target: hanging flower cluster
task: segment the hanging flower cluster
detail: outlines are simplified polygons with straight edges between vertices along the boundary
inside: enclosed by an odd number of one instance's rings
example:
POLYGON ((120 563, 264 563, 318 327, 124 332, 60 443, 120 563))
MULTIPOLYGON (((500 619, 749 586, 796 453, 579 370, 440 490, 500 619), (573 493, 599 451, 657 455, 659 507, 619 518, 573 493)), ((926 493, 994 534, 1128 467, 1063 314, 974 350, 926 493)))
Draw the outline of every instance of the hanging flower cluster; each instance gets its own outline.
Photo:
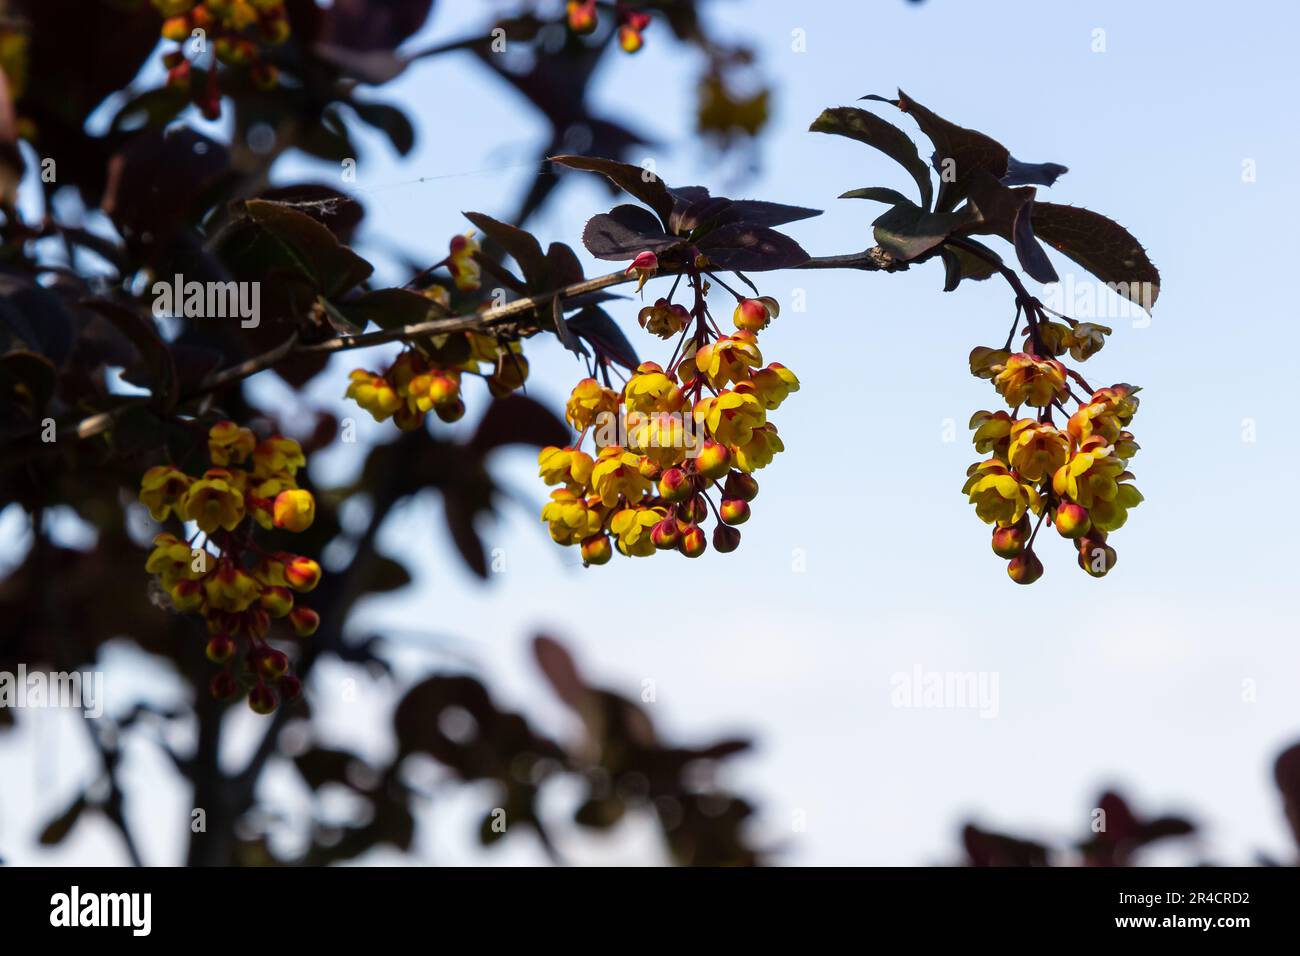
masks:
POLYGON ((212 467, 196 478, 171 465, 153 467, 143 475, 139 498, 157 522, 173 516, 198 527, 188 541, 168 532, 157 535, 145 566, 177 611, 202 615, 209 635, 205 654, 224 669, 213 677, 209 690, 219 699, 229 699, 246 690, 250 707, 263 715, 276 709, 279 699, 294 700, 301 692, 300 680, 290 672, 289 656, 266 641, 273 619, 283 619, 294 637, 309 637, 321 623, 317 612, 295 603, 295 595, 314 590, 322 576, 319 563, 307 557, 261 548, 254 538, 254 527, 301 532, 312 526, 316 502, 309 491, 299 488, 294 475, 306 464, 302 449, 295 440, 276 435, 259 441, 251 430, 223 420, 210 428, 208 446, 212 467))
MULTIPOLYGON (((556 543, 579 546, 585 564, 605 564, 615 551, 638 558, 668 549, 696 558, 708 548, 703 525, 713 513, 712 547, 721 552, 734 551, 759 486, 751 473, 766 466, 784 446, 768 415, 800 386, 794 374, 779 363, 764 364, 757 336, 780 311, 775 299, 740 297, 733 313, 734 332, 724 335, 714 322, 705 301, 711 283, 692 270, 693 308, 672 301, 672 294, 639 311, 639 324, 651 334, 678 342, 668 365, 643 361, 619 389, 612 388, 607 363, 601 365, 604 385, 593 376, 579 381, 566 404, 566 419, 580 434, 572 446, 544 448, 539 456, 540 476, 555 487, 541 515, 556 543), (587 434, 592 435, 593 452, 582 451, 587 434)), ((628 269, 644 282, 657 268, 652 254, 642 254, 628 269)))
MULTIPOLYGON (((391 418, 401 430, 410 431, 421 428, 430 410, 446 423, 456 422, 466 414, 461 390, 463 374, 482 376, 494 398, 503 396, 522 388, 530 370, 519 339, 502 340, 473 330, 430 337, 402 351, 385 372, 353 369, 345 397, 354 400, 380 423, 391 418)), ((477 292, 481 285, 481 268, 475 255, 481 249, 471 233, 454 237, 445 264, 457 289, 462 293, 477 292)), ((452 303, 448 288, 434 283, 422 291, 426 297, 445 309, 452 303)))
POLYGON ((263 90, 274 89, 278 83, 278 71, 263 56, 262 47, 279 46, 289 38, 291 31, 284 0, 152 0, 152 4, 164 19, 161 30, 162 37, 180 46, 164 55, 164 65, 168 68, 167 84, 189 92, 192 84, 193 64, 210 52, 211 57, 203 87, 193 92, 193 100, 208 119, 216 119, 220 114, 221 91, 217 65, 245 69, 254 85, 263 90))
POLYGON ((1058 322, 1040 318, 1035 322, 1031 316, 1025 352, 979 347, 970 353, 971 373, 990 380, 1012 411, 978 411, 970 420, 976 450, 990 457, 969 467, 963 489, 982 521, 993 526, 992 549, 1008 562, 1008 575, 1019 584, 1030 584, 1042 577, 1043 565, 1032 547, 1044 519, 1077 548, 1079 566, 1093 577, 1105 576, 1118 558, 1107 537, 1126 523, 1129 510, 1143 500, 1127 464, 1139 449, 1128 427, 1139 405, 1137 388, 1123 383, 1094 391, 1058 358, 1067 353, 1083 362, 1101 348, 1111 329, 1068 319, 1058 322), (1080 385, 1090 397, 1083 399, 1076 395, 1070 382, 1080 385), (1066 418, 1063 427, 1055 423, 1054 412, 1066 418), (1024 405, 1037 411, 1021 418, 1024 405), (1078 406, 1071 415, 1065 403, 1072 401, 1078 406))

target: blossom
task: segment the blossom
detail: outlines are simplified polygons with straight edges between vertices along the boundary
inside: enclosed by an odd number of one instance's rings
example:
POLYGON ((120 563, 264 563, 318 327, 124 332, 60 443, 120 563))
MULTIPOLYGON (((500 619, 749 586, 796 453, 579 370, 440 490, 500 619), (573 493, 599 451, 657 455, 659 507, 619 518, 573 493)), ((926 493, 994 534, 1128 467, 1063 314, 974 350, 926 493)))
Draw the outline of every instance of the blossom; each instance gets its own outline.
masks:
POLYGON ((142 478, 139 500, 149 509, 151 515, 155 521, 164 521, 175 510, 180 511, 180 503, 188 490, 193 479, 173 466, 156 466, 147 470, 142 478))
POLYGON ((1024 482, 997 459, 990 459, 971 466, 968 470, 968 479, 962 490, 976 507, 976 514, 987 524, 995 523, 1003 527, 1014 525, 1030 510, 1037 514, 1041 509, 1041 497, 1034 487, 1024 482))
POLYGON ((1037 483, 1053 473, 1063 464, 1069 455, 1070 443, 1067 435, 1050 424, 1040 423, 1030 419, 1022 419, 1012 425, 1009 436, 1008 463, 1026 480, 1037 483))
POLYGON ((572 447, 560 448, 553 446, 548 446, 539 453, 539 474, 548 485, 564 484, 573 490, 580 490, 588 485, 594 465, 593 459, 587 454, 572 447))
POLYGON ((210 534, 219 527, 231 532, 243 519, 245 514, 244 496, 234 475, 225 469, 214 468, 207 471, 202 478, 191 484, 182 501, 182 509, 185 518, 193 521, 206 533, 210 534))
POLYGON ((1044 359, 1024 353, 1016 353, 1008 358, 1002 368, 993 378, 994 386, 1011 407, 1017 407, 1026 403, 1036 407, 1046 407, 1054 400, 1064 400, 1068 393, 1065 378, 1065 367, 1055 359, 1044 359))
POLYGON ((603 413, 616 413, 619 403, 619 395, 611 389, 602 387, 594 378, 583 378, 574 388, 566 405, 566 418, 574 428, 583 431, 596 421, 597 417, 603 413))

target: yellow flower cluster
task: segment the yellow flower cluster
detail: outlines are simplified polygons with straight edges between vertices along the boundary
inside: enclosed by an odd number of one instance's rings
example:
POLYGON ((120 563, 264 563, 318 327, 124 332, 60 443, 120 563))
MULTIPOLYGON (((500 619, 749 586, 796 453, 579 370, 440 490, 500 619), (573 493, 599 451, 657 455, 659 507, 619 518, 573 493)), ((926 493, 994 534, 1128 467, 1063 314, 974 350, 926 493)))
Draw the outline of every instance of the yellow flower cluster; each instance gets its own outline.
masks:
POLYGON ((316 631, 321 620, 313 609, 295 605, 294 594, 314 590, 321 577, 320 565, 309 557, 263 550, 253 541, 252 524, 295 532, 307 531, 315 518, 315 498, 297 484, 296 473, 306 464, 302 449, 295 440, 276 435, 259 441, 250 429, 222 420, 208 432, 208 454, 213 466, 196 478, 169 464, 150 468, 142 478, 139 498, 158 522, 174 516, 199 528, 190 542, 166 532, 157 535, 145 566, 177 612, 202 615, 209 635, 206 651, 210 660, 228 667, 213 679, 210 690, 219 698, 233 697, 241 687, 230 667, 241 642, 246 642, 250 707, 263 714, 275 709, 279 698, 266 681, 277 681, 280 695, 291 700, 302 691, 296 677, 289 673, 288 656, 265 642, 272 619, 284 619, 294 635, 305 638, 316 631), (207 537, 202 547, 194 544, 200 532, 207 537))
POLYGON ((641 362, 619 391, 589 376, 575 386, 566 405, 566 420, 581 433, 574 446, 544 448, 539 455, 539 474, 548 485, 556 486, 541 516, 557 544, 580 546, 584 564, 605 564, 615 551, 638 558, 669 549, 696 558, 708 548, 702 525, 712 511, 718 519, 711 540, 716 551, 729 552, 738 546, 741 534, 734 527, 746 521, 759 486, 751 473, 768 465, 785 446, 767 416, 800 386, 795 374, 777 362, 764 366, 756 335, 780 310, 774 299, 741 299, 733 315, 736 332, 723 336, 710 326, 702 304, 693 313, 662 299, 640 313, 641 326, 661 337, 683 336, 674 360, 667 369, 655 362, 641 362), (580 450, 588 433, 593 436, 593 454, 580 450), (717 506, 709 496, 710 488, 721 493, 717 506))
MULTIPOLYGON (((1039 408, 1039 416, 1018 418, 1004 411, 978 411, 970 421, 975 449, 990 457, 969 467, 963 490, 981 520, 994 526, 992 546, 995 553, 1009 561, 1008 573, 1016 583, 1033 583, 1044 570, 1032 546, 1038 529, 1031 525, 1030 514, 1051 522, 1061 536, 1075 543, 1080 567, 1095 577, 1104 576, 1115 564, 1116 552, 1107 542, 1108 534, 1123 526, 1130 510, 1143 500, 1127 464, 1139 448, 1127 428, 1138 407, 1137 388, 1121 384, 1098 390, 1070 416, 1063 429, 1052 423, 1052 410, 1071 396, 1065 367, 1056 359, 982 348, 971 353, 971 370, 977 376, 991 379, 998 391, 1015 410, 1025 404, 1039 408)), ((1082 322, 1072 328, 1061 325, 1062 330, 1092 335, 1082 322)))
MULTIPOLYGON (((259 46, 279 46, 289 38, 291 29, 284 0, 152 0, 152 5, 163 18, 161 37, 181 45, 164 56, 169 85, 188 89, 191 79, 191 63, 186 54, 186 45, 201 37, 203 45, 196 50, 206 51, 209 41, 217 60, 228 66, 246 68, 253 83, 263 90, 275 88, 279 80, 277 69, 264 58, 259 46)), ((207 88, 200 95, 201 104, 210 118, 219 113, 219 92, 214 73, 207 88)))
POLYGON ((466 409, 461 395, 462 376, 467 373, 485 378, 491 394, 498 397, 516 391, 527 379, 529 367, 518 340, 501 342, 481 333, 470 331, 443 337, 436 354, 412 350, 403 351, 384 374, 364 369, 352 370, 345 396, 353 400, 380 422, 391 418, 400 429, 409 431, 421 428, 429 411, 445 422, 455 422, 464 416, 466 409))

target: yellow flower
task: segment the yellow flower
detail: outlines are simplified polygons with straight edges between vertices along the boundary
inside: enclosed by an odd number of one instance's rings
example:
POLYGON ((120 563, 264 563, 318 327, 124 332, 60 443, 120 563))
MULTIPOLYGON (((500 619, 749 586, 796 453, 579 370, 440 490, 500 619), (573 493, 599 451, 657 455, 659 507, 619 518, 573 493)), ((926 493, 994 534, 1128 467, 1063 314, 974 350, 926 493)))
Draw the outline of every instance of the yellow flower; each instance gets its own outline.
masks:
POLYGON ((724 390, 715 397, 705 397, 696 403, 694 413, 696 420, 702 422, 718 441, 729 446, 741 446, 749 443, 753 430, 763 425, 766 419, 764 407, 755 394, 752 384, 746 389, 724 390))
POLYGON ((1066 460, 1069 454, 1070 443, 1067 435, 1050 424, 1040 423, 1032 419, 1021 419, 1013 424, 1010 431, 1010 443, 1008 453, 1009 464, 1026 480, 1036 483, 1053 474, 1066 460))
POLYGON ((249 428, 241 427, 230 421, 221 421, 214 425, 209 431, 209 452, 212 463, 220 468, 232 464, 242 464, 254 450, 257 444, 256 436, 249 428))
POLYGON ((665 375, 660 367, 654 363, 643 363, 629 379, 624 389, 623 399, 628 410, 640 412, 677 411, 682 405, 682 395, 680 389, 665 375))
POLYGON ((1003 463, 994 458, 971 466, 968 470, 968 479, 962 490, 976 507, 977 515, 986 523, 1008 528, 1019 521, 1027 511, 1040 512, 1043 501, 1035 488, 1024 483, 1011 473, 1003 463))
POLYGON ((721 338, 698 349, 693 358, 694 366, 714 388, 722 388, 729 382, 741 382, 750 379, 750 369, 762 365, 763 360, 753 333, 738 330, 734 335, 721 338))
POLYGON ((219 527, 231 531, 243 520, 245 512, 244 497, 233 474, 223 469, 214 469, 207 470, 203 478, 192 483, 181 504, 184 516, 189 520, 195 521, 204 532, 210 534, 219 527))
POLYGON ((193 479, 173 466, 157 466, 148 469, 142 477, 141 489, 139 495, 139 501, 147 506, 154 520, 163 521, 175 510, 178 514, 182 513, 179 504, 186 493, 193 479))
POLYGON ((1069 351, 1072 357, 1078 361, 1085 361, 1102 348, 1105 343, 1105 336, 1113 333, 1111 328, 1085 322, 1076 324, 1071 331, 1069 342, 1069 351))
POLYGON ((300 489, 289 489, 279 493, 274 500, 273 515, 275 526, 294 532, 306 531, 314 521, 315 509, 315 500, 310 492, 300 489))
POLYGON ((690 315, 684 306, 677 304, 669 304, 666 299, 660 298, 653 305, 642 308, 638 314, 638 323, 652 334, 664 339, 668 339, 680 333, 690 321, 690 315))
POLYGON ((1054 359, 1041 359, 1022 352, 1009 356, 1003 367, 993 379, 996 389, 1013 408, 1026 403, 1036 407, 1046 407, 1053 399, 1064 400, 1067 395, 1064 366, 1054 359))
POLYGON ((994 349, 987 347, 976 347, 971 352, 969 358, 970 372, 978 378, 992 379, 1004 366, 1011 353, 1006 349, 994 349))
POLYGON ((640 457, 617 446, 610 446, 601 451, 592 471, 591 485, 605 507, 614 507, 618 502, 620 495, 631 501, 639 500, 649 487, 650 481, 640 472, 640 457))
POLYGON ((619 401, 618 393, 610 389, 602 387, 594 378, 583 378, 574 388, 566 405, 566 418, 575 429, 581 431, 593 424, 602 413, 613 414, 617 412, 619 401))
POLYGON ((675 412, 656 412, 652 413, 630 412, 626 418, 628 449, 644 456, 661 469, 681 464, 698 439, 694 431, 688 431, 682 414, 675 412))
POLYGON ((1113 448, 1099 436, 1093 436, 1080 444, 1068 461, 1057 469, 1052 480, 1053 489, 1058 496, 1066 497, 1093 512, 1095 502, 1114 501, 1118 493, 1118 479, 1126 471, 1123 461, 1113 454, 1113 448))
POLYGON ((1067 423, 1067 429, 1076 442, 1083 442, 1096 434, 1112 444, 1119 439, 1123 426, 1127 425, 1136 413, 1140 401, 1136 396, 1137 388, 1123 384, 1097 390, 1092 396, 1089 403, 1079 408, 1067 423))
POLYGON ((984 454, 991 454, 1005 463, 1007 460, 1012 426, 1014 422, 1009 413, 1005 411, 991 412, 982 410, 976 412, 970 419, 968 427, 976 430, 972 439, 977 451, 984 454))
POLYGON ((794 373, 780 363, 770 363, 767 367, 754 372, 751 380, 765 408, 770 411, 778 408, 789 394, 799 391, 800 383, 794 373))
POLYGON ((774 425, 769 422, 752 430, 749 441, 745 444, 731 448, 733 462, 742 472, 751 473, 770 464, 776 454, 784 450, 784 445, 780 438, 774 425))
POLYGON ((539 474, 547 485, 565 484, 569 488, 576 491, 587 488, 594 465, 593 459, 584 452, 571 447, 561 448, 550 446, 543 449, 539 454, 539 474))
POLYGON ((207 556, 196 557, 194 551, 189 544, 170 534, 160 534, 153 540, 154 548, 146 561, 145 568, 147 572, 159 575, 164 588, 170 590, 178 580, 197 580, 203 574, 194 566, 205 567, 207 556))
POLYGON ((1093 526, 1107 532, 1119 529, 1126 522, 1129 509, 1137 506, 1144 498, 1135 486, 1123 479, 1133 477, 1130 473, 1124 472, 1119 477, 1115 497, 1109 500, 1096 499, 1089 512, 1093 526))
POLYGON ((297 470, 305 465, 305 456, 297 440, 277 435, 266 439, 259 443, 252 454, 253 474, 259 478, 268 478, 281 475, 294 476, 297 470))
POLYGON ((448 267, 457 288, 461 291, 477 291, 480 286, 481 267, 473 257, 480 249, 472 230, 465 234, 453 237, 450 244, 450 254, 448 258, 448 267))
POLYGON ((245 610, 260 597, 261 587, 253 577, 241 569, 226 564, 214 574, 208 576, 204 581, 204 592, 208 606, 216 610, 238 613, 245 610))
POLYGON ((625 555, 637 557, 651 555, 657 550, 651 536, 652 528, 663 519, 667 509, 659 508, 626 508, 615 513, 611 519, 610 530, 616 536, 618 549, 625 555))
POLYGON ((392 416, 404 402, 386 378, 370 371, 359 369, 350 372, 351 382, 344 396, 352 399, 378 421, 383 421, 392 416))
POLYGON ((566 488, 560 488, 551 493, 550 500, 542 509, 541 520, 549 525, 549 532, 553 540, 564 546, 578 543, 600 531, 604 516, 599 507, 593 507, 581 496, 566 488))

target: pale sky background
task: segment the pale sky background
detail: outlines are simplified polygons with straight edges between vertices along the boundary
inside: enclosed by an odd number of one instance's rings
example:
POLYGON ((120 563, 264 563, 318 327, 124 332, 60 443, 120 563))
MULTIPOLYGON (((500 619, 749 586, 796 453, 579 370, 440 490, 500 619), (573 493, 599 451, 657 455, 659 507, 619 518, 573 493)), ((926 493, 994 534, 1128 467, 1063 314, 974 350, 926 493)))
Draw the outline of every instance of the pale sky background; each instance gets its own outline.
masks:
MULTIPOLYGON (((1134 471, 1147 500, 1113 538, 1120 563, 1105 581, 1087 578, 1064 541, 1044 539, 1045 578, 1029 589, 1012 585, 960 488, 974 453, 964 423, 975 409, 999 407, 991 387, 965 372, 971 347, 1002 344, 1013 308, 1007 288, 992 281, 944 295, 938 264, 900 275, 829 272, 772 274, 759 285, 784 303, 806 289, 807 312, 785 312, 763 336, 764 357, 794 368, 804 388, 773 415, 788 449, 768 468, 739 552, 690 562, 665 556, 583 571, 574 552, 551 544, 536 516, 545 495, 528 452, 502 454, 500 474, 519 497, 483 535, 507 563, 486 585, 475 582, 453 556, 435 497, 421 499, 390 523, 381 547, 419 570, 415 587, 367 605, 355 630, 394 633, 404 683, 467 656, 503 704, 529 713, 555 735, 574 729, 533 668, 527 642, 541 628, 566 639, 593 680, 630 695, 654 680, 653 717, 671 740, 701 742, 738 732, 756 736, 757 752, 734 762, 728 781, 761 803, 758 837, 783 846, 787 864, 922 864, 957 860, 962 821, 1056 841, 1084 837, 1097 794, 1115 785, 1147 813, 1185 812, 1204 826, 1196 849, 1150 854, 1151 862, 1250 862, 1256 852, 1290 853, 1270 765, 1300 734, 1294 541, 1284 521, 1297 475, 1293 275, 1300 250, 1285 218, 1297 208, 1294 37, 1300 18, 1293 3, 961 2, 745 2, 710 4, 719 31, 754 41, 778 92, 760 174, 741 187, 693 137, 689 108, 697 65, 654 24, 641 55, 608 58, 597 104, 668 144, 648 154, 666 181, 826 209, 825 216, 787 227, 813 255, 864 249, 878 206, 833 197, 868 184, 914 189, 901 169, 859 143, 805 132, 822 108, 901 88, 944 117, 994 135, 1024 161, 1060 161, 1071 169, 1044 198, 1088 206, 1120 220, 1144 242, 1163 275, 1162 294, 1150 324, 1119 317, 1107 347, 1082 369, 1095 386, 1124 380, 1143 386, 1134 471), (890 676, 914 669, 997 673, 998 714, 891 707, 890 676), (791 51, 793 30, 805 30, 807 53, 791 51), (642 109, 648 83, 665 106, 642 109)), ((421 64, 376 96, 410 108, 420 133, 416 154, 403 164, 371 136, 359 165, 369 238, 441 256, 465 209, 507 215, 532 173, 524 163, 546 132, 509 89, 463 57, 421 64)), ((0 856, 13 863, 116 863, 124 859, 111 829, 89 821, 57 852, 38 852, 33 835, 89 775, 84 733, 70 714, 24 714, 21 734, 0 735, 0 856)), ((131 748, 124 779, 148 863, 181 860, 191 804, 147 740, 131 748)), ((488 790, 463 789, 422 818, 415 863, 536 863, 544 858, 526 834, 482 854, 472 824, 492 803, 488 790)), ((383 749, 398 689, 362 681, 356 702, 341 699, 348 667, 322 666, 309 686, 332 742, 383 749)), ((597 182, 574 182, 531 228, 544 241, 576 242, 586 218, 611 204, 597 182)), ((123 647, 107 663, 110 711, 168 692, 165 668, 123 647)), ((613 841, 592 841, 561 824, 559 841, 577 861, 640 862, 659 858, 646 827, 629 823, 613 841)), ((582 370, 552 339, 531 341, 529 393, 558 407, 582 370)), ((481 5, 444 2, 416 45, 479 25, 481 5)), ((317 456, 318 479, 347 474, 361 462, 355 445, 317 456)), ((631 301, 613 308, 645 358, 667 358, 661 343, 637 331, 631 301)), ((315 396, 333 403, 356 354, 318 378, 315 396)), ((301 810, 305 798, 286 772, 267 781, 301 810)), ((361 420, 362 441, 390 439, 393 429, 361 420)), ((12 509, 0 518, 6 544, 24 532, 12 509)), ((331 175, 317 166, 286 162, 281 175, 331 175)), ((471 388, 466 429, 487 401, 471 388)), ((911 120, 872 104, 911 132, 911 120)))

